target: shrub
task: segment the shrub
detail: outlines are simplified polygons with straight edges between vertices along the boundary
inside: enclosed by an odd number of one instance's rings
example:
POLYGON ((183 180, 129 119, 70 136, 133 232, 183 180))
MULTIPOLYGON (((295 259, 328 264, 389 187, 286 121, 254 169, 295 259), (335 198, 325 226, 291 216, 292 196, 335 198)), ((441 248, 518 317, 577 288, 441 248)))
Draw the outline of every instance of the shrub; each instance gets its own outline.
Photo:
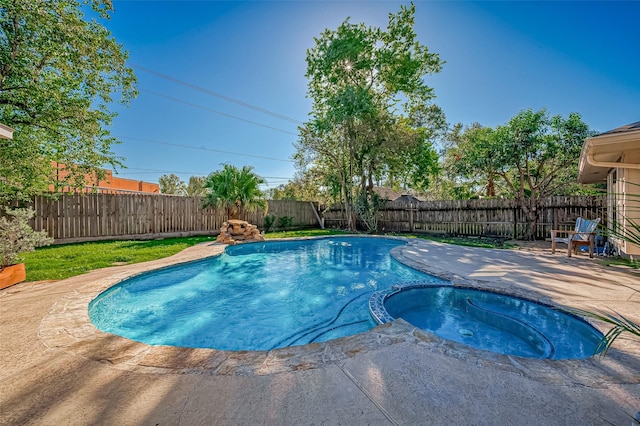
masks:
POLYGON ((292 226, 293 222, 293 217, 287 216, 283 216, 278 218, 278 228, 282 229, 286 229, 292 226))
POLYGON ((34 251, 35 247, 52 244, 53 239, 48 237, 45 231, 36 232, 30 227, 28 222, 34 215, 33 209, 16 209, 5 211, 6 216, 0 217, 0 244, 1 268, 22 262, 24 258, 20 255, 25 252, 34 251))
POLYGON ((264 218, 264 233, 269 232, 269 231, 275 222, 276 218, 276 217, 272 215, 266 215, 264 218))

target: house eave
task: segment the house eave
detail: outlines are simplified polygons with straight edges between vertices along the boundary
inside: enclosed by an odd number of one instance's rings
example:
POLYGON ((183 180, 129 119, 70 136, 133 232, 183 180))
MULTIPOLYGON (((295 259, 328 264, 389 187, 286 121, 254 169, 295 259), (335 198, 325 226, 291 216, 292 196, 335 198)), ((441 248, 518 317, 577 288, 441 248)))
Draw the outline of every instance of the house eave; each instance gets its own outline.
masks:
POLYGON ((579 168, 578 181, 581 183, 595 183, 604 181, 612 168, 639 168, 637 163, 625 163, 620 161, 628 151, 640 151, 640 129, 621 132, 607 133, 585 139, 579 162, 579 168))
POLYGON ((1 123, 0 124, 0 139, 12 139, 13 137, 14 129, 11 128, 1 123))

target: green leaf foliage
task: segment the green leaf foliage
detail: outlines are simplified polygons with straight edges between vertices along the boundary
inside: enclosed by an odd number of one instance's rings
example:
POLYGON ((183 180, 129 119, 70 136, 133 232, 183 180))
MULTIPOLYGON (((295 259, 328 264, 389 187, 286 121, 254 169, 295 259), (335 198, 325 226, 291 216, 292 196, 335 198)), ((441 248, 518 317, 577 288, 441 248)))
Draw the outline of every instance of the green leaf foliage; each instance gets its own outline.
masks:
POLYGON ((173 195, 178 195, 182 196, 187 195, 187 188, 185 184, 177 175, 173 174, 169 175, 165 174, 159 177, 159 184, 160 192, 164 194, 173 195))
POLYGON ((23 259, 23 253, 34 251, 35 247, 47 245, 52 243, 53 239, 48 237, 46 231, 41 231, 37 232, 32 229, 28 222, 34 215, 33 209, 16 209, 14 210, 7 210, 4 215, 0 218, 0 268, 21 262, 23 259))
POLYGON ((296 158, 302 171, 313 170, 325 191, 339 192, 340 200, 345 203, 348 220, 352 229, 354 225, 350 204, 355 201, 355 194, 364 192, 369 199, 375 180, 422 189, 428 186, 430 173, 437 172, 437 156, 430 140, 447 126, 442 111, 432 104, 433 90, 425 84, 424 76, 441 71, 442 62, 437 54, 418 42, 414 29, 415 5, 401 6, 399 13, 390 14, 386 29, 351 23, 347 18, 336 30, 325 30, 315 41, 315 46, 307 51, 308 94, 313 103, 310 121, 301 126, 296 158))
POLYGON ((495 180, 501 180, 504 187, 504 193, 516 199, 529 220, 529 238, 533 238, 536 224, 536 216, 540 200, 549 196, 570 193, 577 183, 577 170, 579 158, 584 139, 594 134, 582 120, 579 114, 573 112, 566 118, 559 116, 550 117, 545 109, 537 111, 529 110, 521 111, 506 123, 493 129, 475 124, 463 130, 448 149, 449 169, 466 178, 481 177, 486 183, 486 195, 495 197, 495 180))
POLYGON ((206 186, 208 190, 204 200, 204 206, 213 206, 225 209, 229 219, 238 219, 246 211, 253 211, 259 208, 265 210, 267 206, 264 193, 259 189, 259 185, 264 183, 264 179, 255 174, 252 167, 244 166, 240 169, 230 164, 224 164, 222 169, 212 173, 206 178, 206 186))
POLYGON ((297 173, 293 179, 284 184, 278 186, 269 190, 269 199, 276 200, 318 201, 325 203, 331 203, 330 198, 326 198, 326 191, 320 191, 319 184, 323 178, 323 174, 315 168, 307 170, 305 173, 297 173))
POLYGON ((185 190, 187 196, 198 196, 202 197, 206 195, 207 190, 206 189, 206 177, 200 176, 191 176, 185 190))
POLYGON ((595 349, 594 355, 599 354, 602 358, 606 355, 613 344, 621 334, 628 333, 640 339, 640 324, 615 311, 609 312, 598 310, 590 311, 574 308, 568 310, 575 314, 598 320, 608 324, 612 326, 606 333, 595 349))
POLYGON ((120 161, 111 150, 111 146, 118 142, 107 130, 115 114, 109 110, 115 95, 121 103, 128 104, 137 93, 134 87, 136 80, 132 69, 126 66, 127 52, 98 21, 108 19, 113 7, 110 0, 81 1, 77 0, 2 0, 0 10, 0 122, 15 129, 13 140, 0 140, 0 202, 26 198, 49 189, 49 184, 83 186, 85 173, 95 173, 100 179, 105 175, 101 168, 106 164, 118 166, 120 161), (56 181, 51 161, 66 165, 67 173, 56 181), (91 14, 92 18, 84 16, 83 11, 91 14))

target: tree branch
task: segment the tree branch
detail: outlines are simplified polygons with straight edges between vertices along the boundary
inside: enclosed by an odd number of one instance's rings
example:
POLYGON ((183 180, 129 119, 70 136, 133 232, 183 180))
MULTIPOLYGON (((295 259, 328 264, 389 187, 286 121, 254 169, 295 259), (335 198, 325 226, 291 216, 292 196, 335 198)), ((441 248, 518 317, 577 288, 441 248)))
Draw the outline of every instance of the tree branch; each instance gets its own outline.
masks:
MULTIPOLYGON (((18 54, 19 49, 18 48, 19 44, 16 40, 19 38, 17 36, 19 28, 19 21, 17 16, 13 18, 12 22, 14 30, 14 34, 16 35, 11 42, 11 49, 10 60, 4 65, 0 74, 0 89, 2 89, 3 84, 11 69, 11 65, 15 60, 18 54)), ((7 34, 7 39, 10 39, 7 34)))

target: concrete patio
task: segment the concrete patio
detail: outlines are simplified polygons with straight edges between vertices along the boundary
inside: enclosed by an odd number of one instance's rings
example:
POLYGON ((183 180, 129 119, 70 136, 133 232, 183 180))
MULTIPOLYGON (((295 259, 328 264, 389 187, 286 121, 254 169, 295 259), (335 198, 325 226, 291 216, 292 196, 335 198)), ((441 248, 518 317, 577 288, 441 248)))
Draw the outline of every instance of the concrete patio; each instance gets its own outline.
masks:
MULTIPOLYGON (((115 266, 53 283, 25 283, 0 291, 0 425, 29 424, 206 425, 211 424, 326 425, 520 424, 525 425, 606 424, 629 425, 640 408, 640 341, 623 335, 605 358, 558 361, 527 359, 490 353, 445 340, 416 329, 402 320, 353 336, 324 343, 260 352, 237 352, 150 346, 98 331, 89 322, 87 305, 98 293, 129 276, 155 268, 221 253, 223 246, 201 244, 169 258, 130 266, 115 266)), ((640 323, 640 276, 636 273, 599 265, 584 255, 567 258, 565 252, 552 255, 550 249, 526 251, 468 248, 412 239, 410 243, 393 251, 395 259, 460 284, 491 288, 555 305, 583 308, 611 309, 640 323)))

